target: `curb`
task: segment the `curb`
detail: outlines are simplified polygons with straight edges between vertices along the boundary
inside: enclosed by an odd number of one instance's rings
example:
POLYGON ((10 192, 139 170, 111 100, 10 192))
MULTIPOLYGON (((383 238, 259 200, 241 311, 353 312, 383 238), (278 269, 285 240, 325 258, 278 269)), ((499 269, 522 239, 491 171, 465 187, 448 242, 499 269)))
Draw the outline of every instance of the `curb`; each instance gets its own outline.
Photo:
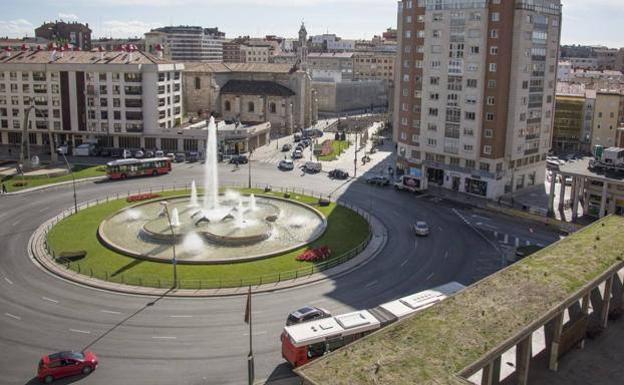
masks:
MULTIPOLYGON (((92 278, 68 269, 64 268, 53 260, 52 256, 46 251, 46 231, 58 218, 63 216, 65 211, 57 216, 48 220, 38 227, 30 238, 27 247, 29 258, 38 266, 47 272, 70 283, 94 289, 123 294, 158 297, 164 296, 182 298, 205 298, 239 296, 247 294, 248 287, 213 289, 188 289, 172 290, 168 288, 154 288, 119 284, 92 278)), ((364 218, 368 220, 372 231, 369 242, 365 249, 358 255, 346 262, 333 268, 296 279, 252 287, 254 293, 266 293, 290 289, 315 284, 330 279, 335 279, 350 273, 364 266, 378 256, 385 247, 388 240, 388 234, 387 229, 379 219, 370 215, 364 218)))
MULTIPOLYGON (((25 189, 13 192, 9 192, 2 195, 7 196, 13 196, 30 193, 59 187, 63 187, 67 185, 71 185, 74 181, 68 181, 51 184, 25 189)), ((75 181, 76 184, 80 184, 92 182, 102 181, 108 178, 105 176, 101 176, 99 177, 95 177, 79 179, 75 181)))

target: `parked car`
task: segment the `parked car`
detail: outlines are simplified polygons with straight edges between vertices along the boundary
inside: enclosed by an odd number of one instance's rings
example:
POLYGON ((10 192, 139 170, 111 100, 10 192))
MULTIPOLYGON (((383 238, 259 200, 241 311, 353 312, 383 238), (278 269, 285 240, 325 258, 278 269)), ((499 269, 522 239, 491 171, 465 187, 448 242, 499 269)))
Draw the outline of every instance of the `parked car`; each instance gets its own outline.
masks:
POLYGON ((412 224, 412 229, 417 236, 428 236, 430 231, 427 223, 423 221, 420 221, 413 225, 412 224))
POLYGON ((311 306, 306 306, 289 314, 286 322, 286 326, 312 321, 314 320, 327 318, 331 317, 331 313, 324 309, 319 308, 311 306))
POLYGON ((322 164, 319 162, 306 162, 304 166, 303 167, 305 172, 312 173, 318 173, 322 171, 322 164))
POLYGON ((51 383, 55 380, 66 377, 82 374, 87 375, 97 368, 98 364, 98 358, 94 353, 89 351, 81 352, 77 352, 65 351, 44 356, 39 362, 37 376, 40 382, 51 383))
POLYGON ((200 157, 198 152, 190 152, 187 158, 187 162, 191 163, 198 162, 200 157))
POLYGON ((134 157, 138 159, 144 158, 145 154, 143 151, 139 150, 137 150, 136 152, 135 150, 134 157))
POLYGON ((284 152, 288 152, 292 150, 292 144, 284 144, 281 151, 284 152))
POLYGON ((231 158, 229 162, 231 164, 236 164, 240 165, 243 164, 247 164, 249 161, 246 155, 236 155, 231 158))
POLYGON ((292 159, 302 159, 303 157, 303 152, 301 150, 297 149, 292 153, 292 159))
POLYGON ((186 161, 186 154, 184 153, 176 153, 175 156, 175 162, 178 163, 182 163, 186 161))
POLYGON ((175 162, 176 156, 174 153, 168 153, 164 156, 168 158, 173 162, 175 162))
POLYGON ((349 178, 349 174, 347 171, 340 169, 335 169, 329 172, 329 177, 333 179, 338 179, 342 180, 347 179, 349 178))
POLYGON ((287 159, 280 161, 278 167, 280 170, 289 171, 293 170, 294 168, 294 162, 291 160, 285 160, 287 159))
POLYGON ((86 157, 95 155, 95 144, 85 143, 74 148, 73 155, 76 156, 82 156, 86 157))
POLYGON ((103 157, 107 157, 112 156, 112 149, 110 148, 100 148, 96 150, 98 156, 103 157))
POLYGON ((159 150, 155 151, 155 157, 159 157, 161 158, 165 156, 164 152, 162 150, 159 150))
POLYGON ((126 149, 124 149, 121 154, 121 157, 125 159, 128 158, 132 158, 133 155, 131 151, 126 149))
POLYGON ((379 186, 388 186, 390 183, 390 179, 387 177, 383 175, 374 175, 370 176, 365 179, 366 183, 379 186))
POLYGON ((68 145, 60 145, 56 150, 56 152, 60 155, 67 155, 69 150, 69 149, 68 145))
POLYGON ((309 139, 303 139, 301 142, 306 148, 310 146, 311 142, 311 140, 309 139))
POLYGON ((145 157, 148 158, 154 158, 155 154, 154 151, 146 151, 145 153, 145 157))
POLYGON ((294 133, 294 142, 300 142, 302 139, 302 135, 300 133, 296 133, 295 135, 294 133))

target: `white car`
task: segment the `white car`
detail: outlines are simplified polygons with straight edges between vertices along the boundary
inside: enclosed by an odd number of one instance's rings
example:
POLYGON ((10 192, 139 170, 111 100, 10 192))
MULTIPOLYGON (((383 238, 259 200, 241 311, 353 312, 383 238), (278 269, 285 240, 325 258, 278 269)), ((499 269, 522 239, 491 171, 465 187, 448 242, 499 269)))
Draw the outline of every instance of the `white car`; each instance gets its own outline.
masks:
POLYGON ((164 157, 164 152, 161 150, 159 150, 155 152, 155 157, 160 158, 164 157))
POLYGON ((278 168, 281 170, 289 171, 294 169, 294 162, 291 160, 283 160, 279 162, 278 168))
POLYGON ((428 236, 430 231, 427 223, 423 221, 419 221, 414 225, 412 225, 412 229, 417 236, 428 236))
POLYGON ((66 145, 60 145, 56 150, 56 151, 58 154, 67 155, 68 153, 68 146, 66 145))

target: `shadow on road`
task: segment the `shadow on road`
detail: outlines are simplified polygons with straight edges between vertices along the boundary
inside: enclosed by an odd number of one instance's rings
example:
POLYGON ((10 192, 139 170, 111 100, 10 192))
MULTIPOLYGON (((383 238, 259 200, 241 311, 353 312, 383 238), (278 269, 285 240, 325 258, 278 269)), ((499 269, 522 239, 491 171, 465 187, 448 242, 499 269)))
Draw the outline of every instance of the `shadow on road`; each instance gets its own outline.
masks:
MULTIPOLYGON (((89 376, 87 375, 81 375, 83 374, 64 378, 56 380, 52 383, 55 385, 62 385, 71 384, 82 380, 89 376)), ((34 377, 24 384, 26 385, 38 385, 42 384, 38 379, 37 377, 34 377)))
POLYGON ((170 292, 174 290, 173 287, 166 292, 152 301, 146 304, 135 312, 116 324, 108 330, 87 345, 82 349, 84 351, 90 348, 105 337, 116 329, 148 308, 154 306, 158 302, 167 296, 170 292))

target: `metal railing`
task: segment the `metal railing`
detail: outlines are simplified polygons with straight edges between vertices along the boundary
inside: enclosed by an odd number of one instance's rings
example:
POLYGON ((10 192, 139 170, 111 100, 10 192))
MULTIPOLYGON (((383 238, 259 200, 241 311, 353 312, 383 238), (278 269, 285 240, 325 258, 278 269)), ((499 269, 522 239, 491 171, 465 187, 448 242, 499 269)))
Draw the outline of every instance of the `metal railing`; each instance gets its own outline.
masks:
MULTIPOLYGON (((195 279, 178 279, 176 287, 180 289, 190 289, 194 290, 234 288, 272 284, 309 277, 340 265, 352 259, 361 253, 369 244, 373 235, 370 222, 371 218, 368 212, 339 200, 334 203, 351 210, 364 218, 368 224, 368 234, 366 239, 355 247, 339 255, 328 260, 310 265, 306 262, 300 262, 308 265, 299 269, 278 272, 243 278, 195 279)), ((79 262, 56 256, 48 241, 49 233, 55 225, 75 214, 73 207, 63 211, 56 217, 48 223, 43 233, 43 245, 45 250, 55 263, 66 269, 83 275, 87 277, 112 283, 153 288, 173 288, 173 279, 165 279, 157 276, 135 275, 96 270, 79 262)), ((190 183, 180 185, 175 184, 158 188, 153 187, 120 193, 84 202, 78 204, 78 211, 106 203, 145 193, 183 192, 190 191, 190 183)), ((317 193, 313 191, 300 188, 273 187, 266 193, 281 194, 300 194, 305 197, 331 199, 330 195, 317 193)), ((230 185, 221 189, 247 189, 243 182, 240 186, 230 185)), ((253 189, 264 190, 267 185, 254 184, 253 189)))

